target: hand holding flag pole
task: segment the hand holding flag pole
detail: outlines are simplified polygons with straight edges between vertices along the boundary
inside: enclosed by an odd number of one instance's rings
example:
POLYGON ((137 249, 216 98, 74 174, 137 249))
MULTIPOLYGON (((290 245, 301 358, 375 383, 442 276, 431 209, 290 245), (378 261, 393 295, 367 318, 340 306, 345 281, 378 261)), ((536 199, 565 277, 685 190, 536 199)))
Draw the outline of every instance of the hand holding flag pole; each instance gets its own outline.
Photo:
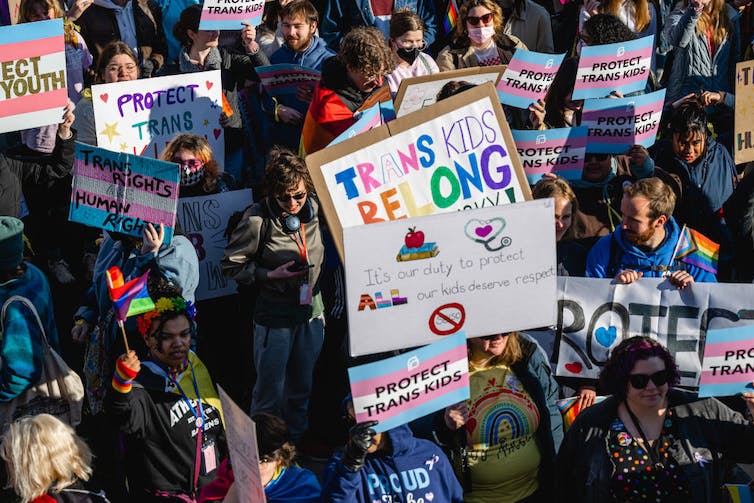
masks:
POLYGON ((144 313, 153 310, 155 307, 153 302, 149 295, 147 287, 147 282, 149 271, 136 278, 124 283, 123 274, 116 265, 106 271, 106 277, 109 295, 115 311, 115 315, 122 333, 126 350, 126 354, 130 351, 125 330, 124 323, 127 317, 144 313))
POLYGON ((699 232, 684 225, 680 232, 679 239, 674 250, 669 266, 672 266, 673 260, 678 260, 705 270, 713 274, 717 274, 720 246, 699 232))

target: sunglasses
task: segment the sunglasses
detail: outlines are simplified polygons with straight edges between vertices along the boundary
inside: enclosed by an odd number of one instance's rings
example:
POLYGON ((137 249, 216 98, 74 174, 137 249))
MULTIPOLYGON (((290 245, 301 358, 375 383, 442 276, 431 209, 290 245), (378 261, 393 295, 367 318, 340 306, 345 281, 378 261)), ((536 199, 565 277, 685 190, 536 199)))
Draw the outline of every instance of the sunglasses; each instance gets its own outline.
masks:
POLYGON ((473 26, 479 26, 481 22, 486 25, 486 24, 490 23, 493 18, 493 13, 488 13, 481 16, 466 16, 466 22, 473 26))
POLYGON ((500 334, 496 334, 485 336, 480 337, 481 340, 486 341, 490 341, 495 339, 499 336, 504 337, 506 337, 510 335, 509 333, 502 333, 500 334))
POLYGON ((629 374, 629 381, 633 388, 638 389, 645 389, 650 380, 658 387, 668 383, 671 374, 666 370, 661 370, 651 375, 643 374, 629 374))
POLYGON ((177 164, 182 168, 187 169, 192 171, 196 170, 202 167, 205 164, 201 160, 194 158, 186 160, 175 158, 170 161, 177 164))
POLYGON ((283 203, 287 202, 291 199, 293 199, 297 201, 301 201, 302 200, 306 197, 307 193, 305 192, 301 192, 301 193, 277 196, 275 196, 275 199, 283 203))

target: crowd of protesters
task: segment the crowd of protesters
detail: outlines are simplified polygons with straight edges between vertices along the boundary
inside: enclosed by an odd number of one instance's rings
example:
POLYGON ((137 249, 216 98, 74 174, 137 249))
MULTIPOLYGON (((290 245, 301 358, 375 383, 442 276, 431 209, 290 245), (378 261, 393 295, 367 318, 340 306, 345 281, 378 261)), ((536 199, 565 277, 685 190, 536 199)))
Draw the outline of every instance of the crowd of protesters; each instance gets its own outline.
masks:
MULTIPOLYGON (((82 378, 86 393, 83 420, 75 428, 46 413, 2 423, 0 481, 2 502, 238 501, 217 383, 256 420, 260 476, 268 502, 444 502, 657 501, 723 502, 722 484, 751 482, 735 463, 754 463, 754 392, 724 403, 680 390, 675 355, 649 337, 626 338, 612 353, 598 380, 558 379, 531 337, 521 332, 491 334, 468 341, 471 398, 417 422, 376 433, 373 422, 356 424, 346 368, 385 356, 348 357, 343 269, 304 158, 322 149, 356 122, 362 110, 394 99, 403 79, 474 67, 508 64, 518 49, 567 55, 547 95, 524 109, 504 106, 510 128, 538 130, 579 126, 584 102, 572 97, 582 47, 654 37, 651 70, 645 92, 667 89, 658 140, 648 149, 636 144, 621 154, 586 153, 581 179, 567 181, 549 173, 531 189, 535 198, 554 198, 558 276, 611 278, 621 284, 666 277, 671 288, 692 289, 695 282, 752 282, 754 278, 754 175, 750 165, 733 163, 736 63, 752 58, 754 27, 751 0, 283 0, 266 1, 261 24, 232 31, 200 30, 201 4, 191 0, 0 0, 0 26, 64 18, 68 106, 58 124, 0 134, 0 407, 13 402, 40 379, 46 347, 54 348, 82 378), (195 247, 179 226, 167 245, 164 226, 148 224, 139 238, 68 222, 75 141, 98 144, 91 85, 219 69, 226 108, 218 123, 226 131, 222 166, 204 137, 176 134, 160 157, 180 167, 180 198, 252 188, 254 202, 227 222, 223 274, 238 283, 238 293, 217 299, 195 301, 200 272, 195 247), (271 97, 255 70, 269 64, 295 64, 321 72, 319 84, 282 97, 271 97), (128 280, 144 276, 155 308, 122 321, 110 295, 112 265, 128 280), (685 226, 720 244, 717 274, 675 259, 675 246, 685 226), (587 409, 566 433, 555 401, 573 393, 587 409), (504 412, 516 420, 491 421, 504 412)), ((461 78, 445 85, 437 100, 475 87, 461 78)))

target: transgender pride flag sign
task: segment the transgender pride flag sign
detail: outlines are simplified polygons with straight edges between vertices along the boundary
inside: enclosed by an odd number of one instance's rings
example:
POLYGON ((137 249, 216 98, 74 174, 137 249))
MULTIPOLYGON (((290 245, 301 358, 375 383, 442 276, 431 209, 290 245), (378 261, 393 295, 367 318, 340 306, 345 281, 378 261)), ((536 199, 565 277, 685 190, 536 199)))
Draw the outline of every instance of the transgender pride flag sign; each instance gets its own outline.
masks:
POLYGON ((199 28, 201 30, 238 30, 243 28, 242 23, 247 22, 254 27, 261 24, 265 0, 204 0, 199 28))
POLYGON ((68 104, 68 96, 66 86, 66 62, 62 18, 10 26, 0 27, 0 133, 60 123, 62 119, 64 107, 68 104))
POLYGON ((518 49, 514 54, 497 86, 501 103, 511 106, 524 109, 539 99, 544 99, 560 67, 565 55, 546 54, 518 49))
POLYGON ((645 89, 651 66, 654 36, 648 36, 643 38, 626 42, 595 46, 584 46, 581 50, 578 69, 573 94, 573 100, 605 97, 614 91, 620 91, 623 95, 645 89))
POLYGON ((357 423, 375 420, 380 422, 374 429, 378 432, 385 431, 469 398, 469 383, 466 338, 463 330, 432 344, 388 359, 348 369, 357 423))
POLYGON ((754 378, 754 325, 746 325, 738 327, 709 330, 706 335, 706 341, 699 386, 699 397, 722 396, 732 396, 744 392, 754 392, 752 385, 754 378))

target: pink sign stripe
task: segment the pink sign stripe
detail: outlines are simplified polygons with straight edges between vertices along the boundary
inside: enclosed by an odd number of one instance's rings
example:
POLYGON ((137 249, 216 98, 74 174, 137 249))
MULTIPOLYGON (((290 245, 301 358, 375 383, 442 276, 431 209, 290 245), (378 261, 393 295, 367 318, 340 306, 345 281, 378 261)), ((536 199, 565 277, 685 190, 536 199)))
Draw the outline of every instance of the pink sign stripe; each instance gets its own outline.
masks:
MULTIPOLYGON (((64 36, 57 36, 34 40, 9 44, 0 44, 0 62, 11 61, 64 52, 64 36)), ((27 66, 31 74, 32 69, 31 65, 27 66)))
POLYGON ((585 148, 587 141, 587 137, 580 137, 569 141, 567 138, 563 139, 556 139, 543 143, 538 144, 534 141, 516 142, 516 146, 519 150, 523 149, 542 148, 542 149, 559 147, 563 146, 567 143, 570 148, 569 151, 580 148, 585 148))
MULTIPOLYGON (((152 207, 136 204, 129 202, 123 202, 123 206, 129 205, 128 216, 141 218, 143 220, 155 222, 170 223, 174 222, 174 214, 172 213, 157 209, 152 207)), ((74 191, 72 198, 72 204, 76 204, 76 194, 83 194, 90 197, 98 197, 111 202, 117 202, 115 198, 110 197, 104 194, 98 194, 78 189, 74 191)), ((83 203, 80 203, 81 206, 93 207, 83 203)), ((103 208, 95 208, 98 209, 105 209, 103 208)))
POLYGON ((63 108, 68 102, 68 96, 66 87, 56 90, 35 94, 31 94, 16 98, 0 101, 0 118, 1 118, 60 107, 63 108))
POLYGON ((636 57, 643 59, 651 59, 652 47, 647 47, 645 48, 625 53, 619 57, 615 55, 608 55, 584 57, 579 60, 579 69, 587 69, 591 72, 594 64, 608 63, 622 61, 626 61, 636 57))
POLYGON ((522 60, 515 60, 515 59, 510 62, 508 66, 508 70, 518 73, 523 69, 534 72, 551 73, 557 73, 554 71, 560 67, 554 65, 549 68, 542 64, 532 63, 526 62, 522 60))
POLYGON ((571 163, 566 163, 555 166, 551 166, 544 163, 540 166, 531 166, 533 167, 524 166, 525 173, 528 175, 536 175, 548 173, 557 173, 562 171, 581 170, 583 169, 583 158, 584 154, 583 150, 580 154, 579 159, 571 163))
MULTIPOLYGON (((598 117, 609 117, 613 118, 618 117, 625 117, 627 113, 625 106, 610 109, 590 110, 584 110, 582 117, 582 122, 587 121, 596 121, 598 117)), ((632 115, 641 115, 648 112, 660 114, 664 105, 664 101, 658 101, 656 102, 647 104, 633 109, 632 115)))
POLYGON ((431 367, 445 361, 449 361, 448 365, 467 357, 467 349, 463 346, 459 346, 420 363, 420 365, 410 371, 406 370, 401 370, 385 375, 352 383, 351 387, 354 397, 373 394, 378 386, 386 386, 390 383, 396 383, 401 379, 407 377, 424 369, 431 369, 431 367))
POLYGON ((600 82, 593 82, 581 83, 577 86, 582 89, 601 89, 603 88, 613 90, 617 85, 624 86, 639 81, 645 81, 648 77, 648 69, 647 72, 627 78, 621 78, 613 80, 608 80, 600 82))
POLYGON ((206 12, 202 13, 202 18, 206 20, 217 21, 231 21, 235 20, 240 21, 244 21, 256 19, 262 17, 263 8, 255 12, 250 13, 244 12, 237 14, 236 13, 230 14, 218 14, 206 12))
POLYGON ((422 395, 417 399, 413 399, 399 406, 391 408, 389 411, 371 416, 364 412, 357 414, 357 422, 362 422, 370 420, 377 420, 384 421, 400 414, 411 408, 417 407, 436 399, 446 394, 456 391, 469 385, 469 381, 468 374, 464 374, 458 381, 451 383, 446 386, 439 388, 437 392, 422 395))
MULTIPOLYGON (((712 371, 705 371, 701 373, 701 382, 708 384, 724 384, 744 382, 748 380, 751 381, 754 377, 754 373, 739 372, 734 374, 720 375, 720 369, 717 369, 717 375, 712 375, 712 371)), ((746 367, 746 362, 742 363, 738 363, 741 365, 741 369, 745 371, 746 367)), ((730 363, 731 367, 735 367, 736 363, 730 363)), ((749 359, 748 363, 753 363, 749 359)))
MULTIPOLYGON (((89 178, 112 184, 115 184, 113 173, 107 170, 102 170, 90 165, 85 164, 81 158, 74 161, 74 170, 78 176, 89 178)), ((138 175, 142 178, 146 185, 159 183, 161 187, 167 185, 175 186, 175 182, 166 182, 165 180, 145 175, 141 175, 133 172, 131 176, 138 175)), ((154 194, 154 191, 132 186, 127 189, 152 194, 154 194)), ((161 199, 174 200, 178 200, 178 191, 174 190, 172 195, 168 197, 161 197, 161 199)), ((120 173, 122 179, 127 180, 126 174, 114 169, 115 172, 120 173)))
POLYGON ((741 342, 743 341, 735 341, 731 342, 724 342, 708 344, 705 346, 704 357, 720 357, 725 356, 725 351, 736 351, 742 349, 741 342))

